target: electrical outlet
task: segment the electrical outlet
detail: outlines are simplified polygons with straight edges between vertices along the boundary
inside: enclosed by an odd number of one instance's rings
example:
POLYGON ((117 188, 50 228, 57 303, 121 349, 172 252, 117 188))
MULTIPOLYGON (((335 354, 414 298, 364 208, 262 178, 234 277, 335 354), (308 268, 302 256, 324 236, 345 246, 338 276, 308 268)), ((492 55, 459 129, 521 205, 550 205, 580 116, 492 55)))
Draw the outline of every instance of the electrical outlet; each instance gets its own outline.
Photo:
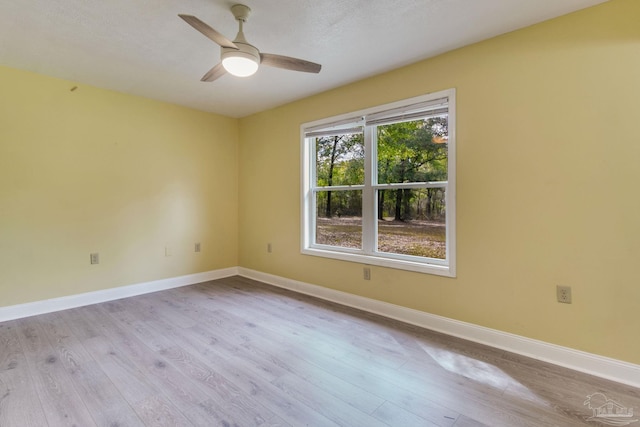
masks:
POLYGON ((99 253, 91 253, 90 256, 90 264, 99 264, 99 253))
POLYGON ((171 246, 165 246, 165 256, 168 257, 172 255, 172 253, 171 246))
POLYGON ((272 253, 272 245, 273 244, 269 243, 267 245, 267 251, 268 253, 272 253))
POLYGON ((363 276, 364 280, 369 280, 371 279, 371 275, 370 268, 368 267, 364 267, 363 270, 363 276))
POLYGON ((201 252, 201 245, 198 241, 198 243, 195 243, 194 247, 194 251, 197 252, 201 252))
POLYGON ((571 288, 570 286, 557 286, 557 301, 560 303, 572 304, 572 299, 571 288))

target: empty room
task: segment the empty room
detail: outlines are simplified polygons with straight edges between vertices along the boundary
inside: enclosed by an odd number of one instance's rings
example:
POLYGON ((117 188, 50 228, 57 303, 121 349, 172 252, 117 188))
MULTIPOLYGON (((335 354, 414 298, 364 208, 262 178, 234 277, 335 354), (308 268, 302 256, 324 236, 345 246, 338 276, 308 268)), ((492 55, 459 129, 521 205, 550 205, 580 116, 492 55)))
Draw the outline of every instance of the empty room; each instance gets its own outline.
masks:
POLYGON ((640 181, 640 0, 303 0, 157 2, 0 0, 0 427, 117 426, 285 426, 426 427, 640 425, 640 203, 637 186, 640 181))

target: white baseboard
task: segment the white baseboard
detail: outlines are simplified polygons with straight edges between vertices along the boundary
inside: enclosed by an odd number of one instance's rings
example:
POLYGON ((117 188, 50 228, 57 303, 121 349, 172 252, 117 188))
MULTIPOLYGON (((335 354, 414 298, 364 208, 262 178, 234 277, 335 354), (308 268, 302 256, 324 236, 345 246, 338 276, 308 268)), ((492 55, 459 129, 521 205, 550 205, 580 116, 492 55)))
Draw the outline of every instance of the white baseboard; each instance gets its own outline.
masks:
POLYGON ((169 289, 237 275, 239 271, 237 267, 228 268, 163 279, 147 282, 79 294, 22 304, 4 307, 0 307, 0 321, 5 321, 58 311, 88 305, 169 289))
POLYGON ((520 336, 420 311, 376 300, 331 289, 239 267, 237 272, 242 276, 276 286, 362 310, 428 329, 529 357, 635 387, 640 387, 640 366, 626 362, 520 336))

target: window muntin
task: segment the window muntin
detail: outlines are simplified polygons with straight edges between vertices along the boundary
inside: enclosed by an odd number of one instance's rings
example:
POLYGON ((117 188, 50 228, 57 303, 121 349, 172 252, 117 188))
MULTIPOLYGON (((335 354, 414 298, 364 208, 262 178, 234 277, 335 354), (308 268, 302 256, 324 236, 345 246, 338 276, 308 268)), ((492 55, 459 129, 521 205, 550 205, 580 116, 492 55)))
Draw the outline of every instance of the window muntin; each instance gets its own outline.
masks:
POLYGON ((450 276, 455 276, 455 98, 455 90, 449 90, 303 126, 302 183, 302 253, 450 276))

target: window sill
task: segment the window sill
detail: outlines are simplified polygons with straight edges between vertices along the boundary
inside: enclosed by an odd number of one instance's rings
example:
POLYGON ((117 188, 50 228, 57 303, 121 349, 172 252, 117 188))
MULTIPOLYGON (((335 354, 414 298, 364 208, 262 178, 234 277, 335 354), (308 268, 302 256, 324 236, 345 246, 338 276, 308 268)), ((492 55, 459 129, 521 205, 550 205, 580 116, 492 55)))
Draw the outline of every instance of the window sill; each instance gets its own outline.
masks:
POLYGON ((431 264, 411 261, 357 253, 340 252, 331 250, 316 248, 302 248, 301 253, 306 255, 317 256, 345 261, 390 268, 455 278, 456 276, 455 269, 448 265, 431 264))

